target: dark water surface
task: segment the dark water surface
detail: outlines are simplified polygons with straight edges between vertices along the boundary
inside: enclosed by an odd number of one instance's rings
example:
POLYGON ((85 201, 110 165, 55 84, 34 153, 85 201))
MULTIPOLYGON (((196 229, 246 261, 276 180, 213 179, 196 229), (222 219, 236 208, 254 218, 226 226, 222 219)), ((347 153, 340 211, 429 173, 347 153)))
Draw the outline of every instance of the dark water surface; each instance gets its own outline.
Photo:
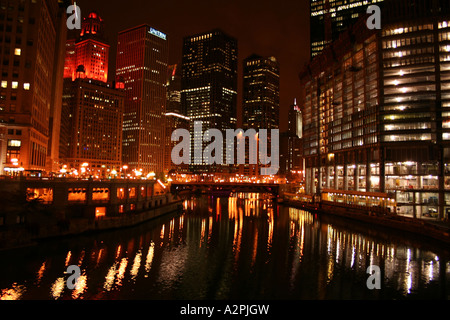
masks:
POLYGON ((433 299, 448 299, 450 295, 450 267, 448 251, 436 244, 396 232, 379 231, 362 224, 318 216, 298 209, 279 206, 263 195, 253 194, 241 194, 233 197, 206 197, 185 201, 183 212, 175 213, 135 227, 92 235, 46 241, 34 247, 0 252, 0 295, 2 299, 42 300, 65 299, 190 299, 433 299), (366 272, 369 265, 379 266, 381 274, 381 289, 370 290, 366 283, 369 276, 366 272), (69 290, 66 285, 68 275, 64 273, 69 265, 77 265, 82 270, 77 289, 69 290))

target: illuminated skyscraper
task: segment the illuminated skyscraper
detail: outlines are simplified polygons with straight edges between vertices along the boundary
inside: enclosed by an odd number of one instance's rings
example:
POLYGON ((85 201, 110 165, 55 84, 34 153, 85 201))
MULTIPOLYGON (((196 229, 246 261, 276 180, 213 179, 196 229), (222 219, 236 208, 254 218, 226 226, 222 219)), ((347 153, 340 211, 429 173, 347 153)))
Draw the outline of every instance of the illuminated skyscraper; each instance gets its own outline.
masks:
POLYGON ((181 67, 176 64, 168 66, 167 89, 167 103, 166 112, 172 112, 180 114, 184 114, 181 107, 181 67))
POLYGON ((306 193, 319 194, 325 200, 367 206, 383 207, 409 217, 442 220, 450 215, 450 86, 447 80, 450 76, 450 2, 446 0, 385 0, 382 8, 383 25, 381 30, 369 30, 364 19, 360 20, 307 66, 300 77, 305 93, 302 103, 306 193))
POLYGON ((166 92, 168 65, 168 40, 166 34, 147 25, 142 25, 120 32, 118 38, 118 42, 116 66, 116 76, 124 81, 125 91, 125 104, 123 134, 123 162, 131 169, 142 169, 144 173, 161 173, 164 169, 164 145, 165 140, 164 117, 167 100, 166 92))
POLYGON ((279 105, 280 101, 279 94, 279 65, 275 57, 262 57, 257 55, 253 55, 244 60, 243 65, 243 125, 244 129, 252 128, 256 129, 279 129, 279 105))
MULTIPOLYGON (((243 61, 243 111, 243 130, 255 129, 257 133, 259 129, 279 129, 279 118, 280 108, 279 85, 280 81, 279 76, 279 65, 276 57, 263 57, 256 55, 251 55, 243 61)), ((247 175, 257 175, 259 171, 257 164, 249 164, 249 155, 248 157, 249 148, 246 148, 246 163, 240 166, 240 173, 247 175)), ((268 146, 270 146, 271 137, 269 133, 268 140, 268 146)), ((246 144, 248 147, 248 142, 246 138, 246 144)))
POLYGON ((282 133, 282 137, 280 140, 280 172, 288 175, 291 180, 293 178, 302 180, 303 176, 303 152, 302 144, 303 140, 302 115, 300 108, 297 104, 296 98, 294 104, 290 106, 288 116, 288 130, 282 133))
POLYGON ((38 0, 34 1, 3 1, 0 11, 0 22, 2 35, 0 39, 0 60, 2 61, 0 95, 0 173, 19 171, 44 171, 46 167, 51 130, 50 119, 53 115, 55 102, 63 89, 55 83, 57 77, 63 73, 57 73, 58 60, 59 56, 55 54, 59 41, 65 41, 65 30, 60 28, 60 22, 62 18, 58 0, 38 0), (60 90, 59 95, 55 90, 60 90))
POLYGON ((113 170, 119 171, 121 167, 122 144, 122 130, 124 99, 122 90, 115 89, 113 84, 81 77, 75 80, 69 79, 64 79, 63 110, 61 124, 61 134, 60 157, 62 164, 66 165, 68 169, 74 169, 79 172, 86 162, 85 168, 91 176, 105 176, 113 170))
MULTIPOLYGON (((224 133, 226 129, 235 128, 236 123, 237 85, 237 40, 227 35, 220 30, 212 30, 212 31, 184 38, 182 62, 182 89, 181 94, 182 108, 191 121, 190 129, 191 135, 191 147, 194 146, 194 121, 201 121, 203 130, 216 128, 224 133)), ((223 166, 208 167, 201 165, 196 168, 200 171, 207 170, 223 170, 223 166)), ((203 163, 203 159, 195 157, 195 153, 191 151, 192 163, 203 163)), ((199 148, 204 149, 205 144, 199 148)))
POLYGON ((82 22, 82 28, 75 40, 70 38, 66 43, 66 56, 64 68, 64 83, 60 129, 60 138, 59 153, 61 165, 65 165, 69 169, 74 169, 79 172, 83 165, 87 163, 84 168, 93 176, 103 176, 114 170, 118 171, 121 167, 122 143, 122 133, 124 102, 123 91, 115 88, 115 82, 108 82, 108 69, 109 45, 105 43, 103 35, 103 19, 95 12, 91 12, 82 22))
POLYGON ((339 34, 355 23, 361 15, 366 13, 368 6, 372 4, 380 5, 383 0, 310 0, 310 28, 311 56, 313 57, 320 53, 325 47, 333 41, 339 39, 339 34))
POLYGON ((167 104, 165 116, 165 145, 164 172, 181 173, 181 172, 186 173, 188 170, 188 165, 186 164, 175 165, 172 161, 171 156, 171 152, 173 148, 178 142, 171 140, 172 133, 177 129, 184 129, 189 130, 189 118, 183 114, 181 104, 181 69, 179 65, 175 64, 168 67, 167 92, 167 104))
POLYGON ((64 77, 75 79, 81 76, 90 79, 98 80, 106 83, 108 79, 108 72, 109 46, 104 38, 103 19, 95 12, 90 12, 88 17, 83 19, 81 31, 76 39, 68 39, 66 46, 66 61, 64 69, 64 77), (81 71, 77 76, 77 71, 81 71))

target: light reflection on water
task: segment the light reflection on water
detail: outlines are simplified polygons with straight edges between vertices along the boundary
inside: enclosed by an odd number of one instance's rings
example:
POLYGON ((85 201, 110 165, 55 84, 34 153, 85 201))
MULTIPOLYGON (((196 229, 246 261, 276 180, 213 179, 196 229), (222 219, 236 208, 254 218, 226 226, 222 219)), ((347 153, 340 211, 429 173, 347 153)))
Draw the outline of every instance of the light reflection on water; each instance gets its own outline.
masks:
POLYGON ((308 212, 293 208, 280 207, 266 195, 252 194, 240 194, 230 197, 208 197, 186 201, 182 212, 147 223, 135 228, 43 243, 37 247, 0 253, 0 299, 235 299, 364 299, 447 298, 450 287, 450 266, 447 256, 436 247, 432 250, 409 244, 401 238, 380 233, 376 235, 343 225, 336 221, 326 221, 308 212), (382 271, 382 290, 369 290, 366 285, 368 275, 366 271, 369 265, 378 265, 382 271), (80 266, 81 276, 74 291, 67 288, 65 270, 72 264, 80 266))

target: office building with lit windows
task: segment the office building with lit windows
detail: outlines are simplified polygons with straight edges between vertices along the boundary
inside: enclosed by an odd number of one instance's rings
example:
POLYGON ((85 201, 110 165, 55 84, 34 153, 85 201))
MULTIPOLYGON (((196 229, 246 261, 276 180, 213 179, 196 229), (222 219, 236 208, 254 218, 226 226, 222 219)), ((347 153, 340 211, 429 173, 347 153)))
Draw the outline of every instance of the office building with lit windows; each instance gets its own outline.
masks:
POLYGON ((122 161, 122 132, 124 101, 123 90, 116 89, 113 84, 81 77, 73 81, 69 78, 64 80, 63 103, 62 109, 60 143, 60 155, 61 167, 67 171, 71 170, 80 174, 85 170, 84 174, 95 177, 115 176, 110 172, 120 172, 122 161))
POLYGON ((311 57, 313 57, 320 53, 328 44, 338 39, 340 34, 355 23, 361 15, 365 15, 368 7, 372 4, 380 6, 382 5, 383 0, 310 0, 310 39, 311 45, 310 49, 311 53, 311 57))
POLYGON ((66 42, 63 89, 59 138, 59 157, 60 165, 58 171, 69 173, 103 177, 107 176, 112 172, 120 170, 122 162, 122 134, 124 103, 124 94, 119 82, 108 82, 108 71, 109 45, 105 42, 103 24, 103 19, 95 12, 90 12, 87 18, 83 18, 81 31, 76 30, 79 36, 70 35, 66 42))
POLYGON ((62 92, 62 88, 54 84, 56 78, 60 75, 56 66, 60 65, 57 60, 60 56, 54 53, 58 47, 58 41, 65 41, 65 29, 60 29, 60 23, 64 16, 61 12, 63 4, 56 0, 39 0, 35 1, 2 1, 0 8, 0 51, 1 71, 0 96, 0 174, 18 174, 19 171, 26 174, 45 171, 51 142, 50 136, 52 128, 50 121, 54 114, 54 104, 58 95, 54 90, 60 90, 59 97, 62 92))
POLYGON ((304 166, 303 151, 303 125, 302 127, 303 119, 300 107, 297 103, 297 99, 294 99, 294 104, 289 107, 288 116, 288 131, 281 133, 280 144, 280 172, 296 180, 303 180, 303 170, 304 166))
POLYGON ((172 161, 171 153, 173 149, 178 142, 171 139, 173 132, 177 129, 184 129, 189 130, 190 124, 189 118, 183 114, 181 102, 181 66, 177 64, 173 64, 168 67, 167 90, 167 103, 165 115, 165 141, 164 164, 164 173, 187 173, 189 169, 188 164, 183 164, 175 165, 172 161))
MULTIPOLYGON (((229 36, 219 29, 196 35, 190 36, 184 38, 182 57, 181 100, 183 111, 186 116, 190 118, 191 148, 192 149, 196 140, 194 134, 194 122, 202 121, 202 135, 208 129, 218 129, 225 135, 225 129, 235 129, 237 118, 236 112, 237 104, 237 40, 229 36)), ((196 153, 191 151, 191 169, 197 172, 208 171, 222 171, 230 169, 227 165, 205 165, 201 156, 196 158, 196 153)), ((208 143, 203 142, 202 146, 197 147, 203 151, 208 143)), ((224 150, 224 164, 226 153, 224 150)))
POLYGON ((167 79, 167 101, 166 112, 171 112, 180 114, 184 114, 181 103, 181 66, 177 64, 172 65, 168 66, 167 79))
MULTIPOLYGON (((268 154, 270 155, 271 138, 270 129, 279 129, 280 99, 279 93, 280 89, 280 75, 279 64, 277 60, 274 56, 268 57, 263 57, 255 54, 246 58, 243 62, 242 121, 243 130, 253 129, 257 132, 261 129, 268 129, 268 154)), ((239 166, 240 173, 246 175, 259 175, 259 164, 249 164, 249 157, 248 138, 246 138, 246 159, 245 164, 239 166)))
POLYGON ((130 170, 141 170, 145 174, 153 172, 157 174, 164 172, 164 158, 165 132, 164 117, 167 100, 166 92, 168 63, 168 38, 166 34, 147 25, 142 25, 119 32, 116 65, 116 77, 121 79, 124 83, 125 99, 125 104, 123 128, 123 164, 127 165, 130 170))
POLYGON ((321 194, 323 199, 356 204, 368 204, 390 208, 398 214, 425 219, 439 219, 447 217, 450 209, 450 2, 442 0, 386 1, 383 13, 384 24, 382 30, 368 30, 362 20, 313 60, 300 76, 304 90, 303 109, 303 123, 304 153, 306 168, 306 192, 310 194, 321 194))

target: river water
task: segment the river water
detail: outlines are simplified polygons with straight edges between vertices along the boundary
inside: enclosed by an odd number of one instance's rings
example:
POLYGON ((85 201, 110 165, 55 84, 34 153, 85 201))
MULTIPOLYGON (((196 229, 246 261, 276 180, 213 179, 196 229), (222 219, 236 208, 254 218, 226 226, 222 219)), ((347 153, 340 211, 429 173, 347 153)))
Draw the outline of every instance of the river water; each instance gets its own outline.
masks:
POLYGON ((0 252, 0 299, 41 300, 83 299, 88 300, 137 299, 141 300, 206 299, 285 299, 291 300, 356 299, 448 299, 450 295, 450 270, 449 255, 444 246, 396 231, 382 230, 366 225, 326 216, 320 216, 294 208, 280 206, 264 194, 240 194, 228 197, 206 196, 185 201, 183 210, 131 228, 42 242, 38 246, 0 252), (81 272, 76 288, 71 290, 65 285, 71 274, 64 274, 70 265, 79 266, 81 272), (379 267, 379 272, 371 276, 366 270, 370 265, 379 267), (380 289, 372 286, 379 283, 380 289))

